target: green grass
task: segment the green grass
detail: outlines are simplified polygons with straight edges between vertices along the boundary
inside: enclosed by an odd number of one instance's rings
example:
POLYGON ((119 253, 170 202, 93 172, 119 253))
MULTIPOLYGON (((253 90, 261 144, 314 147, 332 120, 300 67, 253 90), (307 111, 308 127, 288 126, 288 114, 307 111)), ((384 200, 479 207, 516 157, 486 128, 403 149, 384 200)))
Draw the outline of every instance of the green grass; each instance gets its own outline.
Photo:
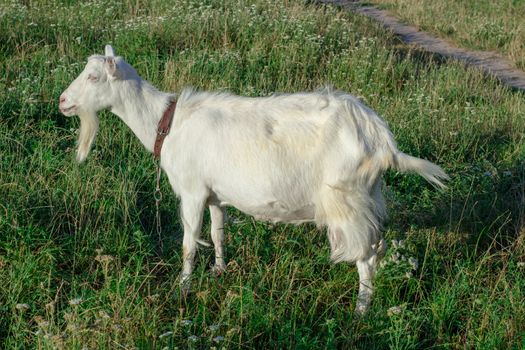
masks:
MULTIPOLYGON (((222 3, 211 1, 182 1, 168 5, 163 2, 59 1, 32 2, 27 6, 12 2, 0 4, 0 345, 9 349, 133 349, 195 348, 290 349, 412 349, 431 348, 522 349, 525 345, 525 231, 523 223, 525 203, 525 128, 523 95, 509 90, 476 71, 414 51, 400 49, 393 37, 368 20, 336 9, 291 1, 280 3, 261 0, 250 2, 229 0, 222 3), (177 279, 181 266, 181 228, 178 218, 178 202, 163 177, 162 236, 157 237, 154 218, 155 165, 152 157, 118 118, 106 112, 101 114, 101 127, 94 150, 84 165, 74 163, 75 133, 79 120, 62 116, 57 109, 58 96, 80 71, 89 55, 102 52, 108 42, 147 79, 163 90, 178 91, 184 86, 231 91, 250 96, 315 89, 327 85, 359 95, 388 121, 402 151, 440 163, 452 177, 447 191, 435 191, 419 177, 388 172, 385 176, 390 218, 385 235, 388 240, 404 241, 391 246, 376 282, 377 289, 370 314, 360 320, 352 315, 358 286, 356 268, 346 264, 331 265, 326 235, 311 225, 298 226, 261 224, 231 208, 225 246, 229 273, 216 278, 210 271, 214 253, 209 249, 200 249, 190 298, 181 299, 177 279), (409 257, 418 260, 417 270, 410 266, 409 257)), ((209 221, 206 217, 204 238, 209 238, 209 221)))
POLYGON ((462 1, 450 0, 372 0, 368 2, 389 10, 394 15, 403 21, 444 38, 449 39, 464 47, 481 50, 485 50, 497 52, 505 56, 520 69, 525 69, 525 26, 523 26, 523 19, 525 15, 525 0, 466 0, 462 1))

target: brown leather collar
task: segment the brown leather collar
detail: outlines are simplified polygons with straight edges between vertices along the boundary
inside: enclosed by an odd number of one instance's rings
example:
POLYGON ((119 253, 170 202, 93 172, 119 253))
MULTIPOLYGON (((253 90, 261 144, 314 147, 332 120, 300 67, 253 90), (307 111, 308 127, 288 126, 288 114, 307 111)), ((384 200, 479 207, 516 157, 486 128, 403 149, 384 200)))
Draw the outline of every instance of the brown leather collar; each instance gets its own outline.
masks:
POLYGON ((158 124, 157 131, 157 135, 154 146, 154 156, 159 159, 161 150, 165 137, 168 135, 173 118, 176 105, 176 101, 172 101, 168 108, 167 108, 158 124))

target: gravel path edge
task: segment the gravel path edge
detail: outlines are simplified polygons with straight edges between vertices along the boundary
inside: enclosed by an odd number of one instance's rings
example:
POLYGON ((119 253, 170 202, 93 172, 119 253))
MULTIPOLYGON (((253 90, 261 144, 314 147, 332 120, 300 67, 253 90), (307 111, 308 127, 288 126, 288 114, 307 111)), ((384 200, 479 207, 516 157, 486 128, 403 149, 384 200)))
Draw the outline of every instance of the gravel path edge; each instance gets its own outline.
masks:
POLYGON ((494 52, 463 49, 443 39, 438 38, 417 29, 416 27, 404 24, 386 10, 382 10, 372 6, 366 5, 359 1, 343 0, 318 0, 319 3, 335 5, 369 17, 377 21, 396 35, 406 44, 417 46, 426 51, 432 53, 457 60, 478 68, 486 74, 491 75, 510 87, 521 91, 525 91, 525 72, 518 69, 506 58, 494 52))

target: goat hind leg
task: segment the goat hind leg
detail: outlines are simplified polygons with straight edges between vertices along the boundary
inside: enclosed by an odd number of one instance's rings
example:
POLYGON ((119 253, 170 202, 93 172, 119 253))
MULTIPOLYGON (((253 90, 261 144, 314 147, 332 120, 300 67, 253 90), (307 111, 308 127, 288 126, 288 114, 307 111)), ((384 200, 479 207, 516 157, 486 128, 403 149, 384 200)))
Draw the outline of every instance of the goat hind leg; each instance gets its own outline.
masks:
POLYGON ((359 315, 363 315, 368 309, 370 305, 374 289, 373 284, 373 279, 376 271, 377 263, 377 255, 374 251, 370 256, 364 259, 357 260, 356 265, 358 270, 359 278, 359 289, 357 301, 355 311, 355 313, 359 315))
POLYGON ((350 242, 345 241, 344 236, 344 230, 337 228, 329 228, 329 238, 331 245, 333 261, 355 261, 359 276, 359 288, 355 312, 358 315, 364 315, 368 309, 372 299, 372 295, 374 290, 373 285, 373 279, 376 273, 377 259, 377 251, 384 246, 382 239, 377 243, 372 245, 367 249, 364 247, 363 251, 358 250, 354 251, 348 247, 353 247, 352 243, 357 243, 356 241, 350 242))

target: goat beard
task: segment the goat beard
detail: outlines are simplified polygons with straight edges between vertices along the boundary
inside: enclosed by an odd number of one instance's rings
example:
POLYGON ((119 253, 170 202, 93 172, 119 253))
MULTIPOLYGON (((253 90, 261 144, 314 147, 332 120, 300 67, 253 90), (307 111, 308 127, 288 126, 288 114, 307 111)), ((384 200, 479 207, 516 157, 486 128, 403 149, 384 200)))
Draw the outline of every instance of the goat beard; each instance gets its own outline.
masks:
POLYGON ((76 159, 78 163, 82 163, 87 157, 91 149, 94 140, 98 130, 99 120, 97 114, 94 112, 87 112, 83 111, 78 113, 80 120, 80 125, 78 143, 78 147, 77 152, 76 159))

